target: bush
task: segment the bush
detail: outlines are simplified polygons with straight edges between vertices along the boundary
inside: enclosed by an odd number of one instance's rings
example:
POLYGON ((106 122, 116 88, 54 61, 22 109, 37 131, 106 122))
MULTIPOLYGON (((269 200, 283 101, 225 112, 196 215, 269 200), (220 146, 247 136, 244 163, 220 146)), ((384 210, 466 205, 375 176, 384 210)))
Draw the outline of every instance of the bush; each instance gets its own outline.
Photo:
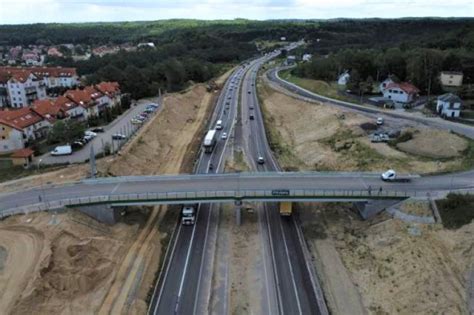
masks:
POLYGON ((466 195, 453 193, 449 193, 446 199, 436 201, 444 227, 450 229, 457 229, 465 225, 470 223, 474 218, 474 195, 466 195))

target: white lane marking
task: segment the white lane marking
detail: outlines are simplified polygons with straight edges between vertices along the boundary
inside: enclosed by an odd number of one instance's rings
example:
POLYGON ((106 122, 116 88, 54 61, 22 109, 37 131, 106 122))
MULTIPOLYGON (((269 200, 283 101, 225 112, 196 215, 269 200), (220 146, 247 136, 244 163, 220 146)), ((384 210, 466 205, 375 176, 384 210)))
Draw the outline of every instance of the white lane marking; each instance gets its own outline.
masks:
POLYGON ((290 270, 292 282, 294 290, 298 308, 299 314, 302 314, 302 311, 299 296, 298 290, 296 284, 295 277, 292 265, 291 263, 289 251, 285 235, 281 221, 281 217, 279 220, 281 232, 283 237, 283 241, 285 248, 287 260, 290 270))
MULTIPOLYGON (((182 224, 180 222, 179 224, 178 231, 174 242, 170 256, 170 260, 167 265, 164 276, 162 284, 160 289, 158 298, 154 309, 153 314, 157 314, 156 313, 160 304, 161 299, 164 288, 164 283, 165 283, 168 276, 171 264, 171 261, 175 251, 181 231, 182 224)), ((159 282, 157 282, 157 285, 153 294, 153 296, 155 296, 156 290, 158 287, 159 282)), ((166 258, 166 253, 165 256, 166 258)))
POLYGON ((121 183, 118 183, 111 192, 111 194, 114 194, 117 189, 118 189, 121 183))
POLYGON ((199 204, 196 215, 196 221, 193 227, 193 229, 186 257, 185 265, 183 271, 182 275, 178 292, 177 299, 175 307, 175 313, 177 313, 183 288, 184 286, 184 281, 186 276, 189 263, 190 255, 194 241, 195 237, 194 239, 197 224, 198 224, 199 217, 199 213, 201 208, 201 204, 199 204))
POLYGON ((213 208, 213 204, 212 203, 209 207, 207 224, 204 243, 203 246, 203 250, 201 258, 201 262, 199 272, 197 285, 196 289, 197 288, 194 300, 193 314, 197 314, 197 302, 199 295, 203 269, 205 254, 208 238, 210 224, 211 212, 213 208))
POLYGON ((269 278, 267 264, 267 258, 265 250, 265 242, 263 234, 263 229, 264 229, 262 220, 261 215, 262 217, 261 211, 259 211, 259 220, 261 232, 261 238, 263 247, 262 250, 263 261, 264 271, 265 280, 266 286, 265 284, 267 298, 268 310, 271 314, 270 292, 269 291, 269 278))

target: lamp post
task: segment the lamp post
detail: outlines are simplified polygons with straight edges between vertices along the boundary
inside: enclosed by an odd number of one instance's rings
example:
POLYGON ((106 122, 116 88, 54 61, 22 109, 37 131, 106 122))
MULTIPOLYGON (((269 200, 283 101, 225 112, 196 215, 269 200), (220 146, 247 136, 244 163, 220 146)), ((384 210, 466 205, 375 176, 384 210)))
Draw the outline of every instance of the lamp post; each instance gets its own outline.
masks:
POLYGON ((40 168, 41 162, 44 160, 40 159, 39 158, 37 165, 37 169, 40 180, 40 184, 42 196, 42 200, 40 200, 40 202, 42 201, 46 204, 45 196, 45 192, 43 182, 43 180, 39 172, 40 170, 40 168))

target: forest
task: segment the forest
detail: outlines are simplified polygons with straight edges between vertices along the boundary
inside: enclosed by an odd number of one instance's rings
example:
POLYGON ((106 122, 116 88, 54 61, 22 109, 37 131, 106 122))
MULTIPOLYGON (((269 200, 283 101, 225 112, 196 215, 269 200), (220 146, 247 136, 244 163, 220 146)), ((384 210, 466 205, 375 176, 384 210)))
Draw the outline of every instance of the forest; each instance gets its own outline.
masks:
MULTIPOLYGON (((143 49, 132 52, 121 51, 117 54, 100 57, 92 57, 88 60, 74 62, 69 58, 49 60, 51 65, 76 66, 79 74, 87 76, 87 84, 103 80, 118 81, 125 92, 130 92, 133 98, 155 95, 160 88, 170 91, 180 90, 191 82, 205 82, 223 71, 227 67, 262 53, 257 50, 256 41, 278 42, 283 35, 289 41, 305 39, 307 43, 306 51, 315 55, 314 61, 296 69, 297 74, 308 77, 331 80, 344 69, 355 71, 361 80, 375 80, 389 73, 394 73, 402 80, 410 80, 423 89, 427 88, 427 77, 434 76, 437 70, 463 70, 468 83, 474 78, 474 18, 426 18, 422 19, 378 19, 288 20, 253 21, 244 19, 208 21, 200 20, 167 20, 144 22, 8 25, 0 25, 0 44, 5 46, 38 44, 53 45, 68 43, 93 46, 127 43, 153 42, 157 48, 143 49), (316 56, 327 56, 323 59, 316 56)), ((436 81, 429 87, 436 91, 436 81)))

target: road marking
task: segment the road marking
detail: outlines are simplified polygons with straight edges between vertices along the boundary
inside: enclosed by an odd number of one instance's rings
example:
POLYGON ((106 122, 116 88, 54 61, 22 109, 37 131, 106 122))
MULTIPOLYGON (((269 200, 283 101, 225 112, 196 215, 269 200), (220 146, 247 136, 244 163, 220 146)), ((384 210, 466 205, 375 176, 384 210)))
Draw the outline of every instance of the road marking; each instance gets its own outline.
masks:
POLYGON ((111 192, 111 194, 114 194, 117 189, 118 189, 121 183, 118 183, 111 192))
MULTIPOLYGON (((163 280, 162 285, 160 289, 158 297, 153 314, 156 314, 158 307, 160 304, 161 299, 164 288, 164 283, 165 283, 168 276, 172 258, 174 254, 181 230, 182 225, 180 222, 179 225, 177 235, 174 242, 170 256, 170 260, 167 265, 163 280)), ((153 296, 155 296, 156 288, 157 288, 156 286, 153 296)), ((157 287, 159 282, 158 280, 157 285, 157 287)))

